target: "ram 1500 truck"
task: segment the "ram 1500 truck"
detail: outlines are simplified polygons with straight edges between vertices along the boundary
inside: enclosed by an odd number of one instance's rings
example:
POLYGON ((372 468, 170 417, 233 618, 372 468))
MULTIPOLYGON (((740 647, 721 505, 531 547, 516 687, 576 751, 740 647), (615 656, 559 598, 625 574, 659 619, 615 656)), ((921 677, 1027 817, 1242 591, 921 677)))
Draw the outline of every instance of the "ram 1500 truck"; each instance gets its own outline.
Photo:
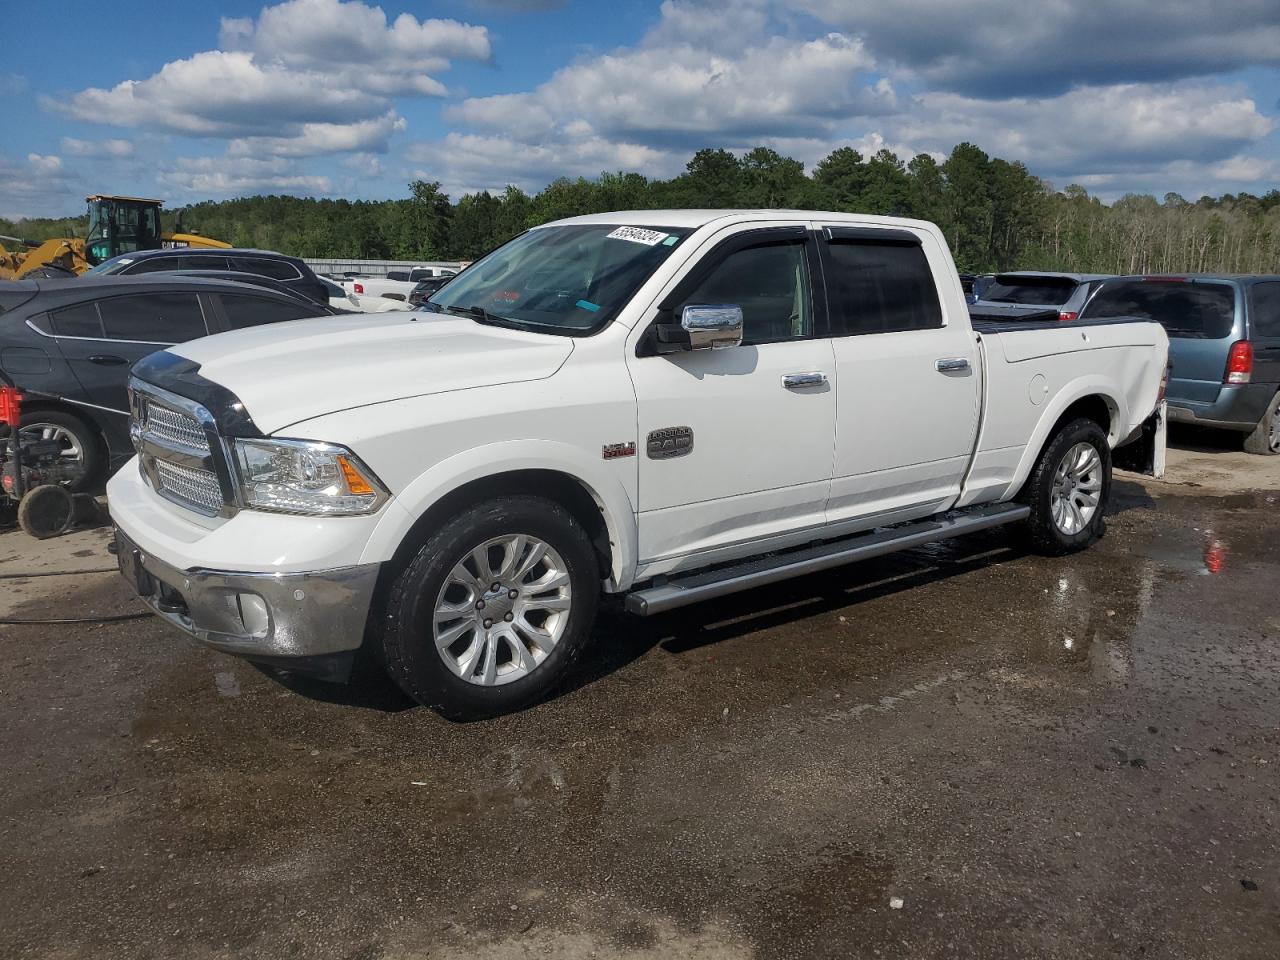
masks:
POLYGON ((1156 454, 1168 342, 1161 325, 1144 321, 971 323, 949 248, 935 225, 908 219, 776 211, 631 211, 563 220, 530 230, 489 254, 427 301, 428 313, 303 320, 210 337, 155 353, 135 367, 131 402, 137 461, 116 474, 108 489, 121 570, 148 604, 175 626, 221 651, 342 680, 362 647, 413 697, 451 716, 481 716, 516 708, 545 695, 583 653, 602 594, 639 616, 1002 524, 1019 524, 1033 546, 1055 554, 1082 549, 1101 536, 1114 454, 1151 465, 1156 454))

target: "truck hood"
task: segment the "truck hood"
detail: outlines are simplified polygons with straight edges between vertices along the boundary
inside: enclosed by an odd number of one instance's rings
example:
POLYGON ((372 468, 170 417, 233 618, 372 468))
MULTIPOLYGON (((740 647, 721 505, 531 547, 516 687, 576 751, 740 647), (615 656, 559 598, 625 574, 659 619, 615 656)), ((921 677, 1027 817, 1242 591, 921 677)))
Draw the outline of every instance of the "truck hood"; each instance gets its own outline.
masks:
POLYGON ((437 314, 403 311, 387 314, 318 318, 266 325, 218 335, 174 346, 168 350, 199 364, 201 376, 230 390, 238 397, 259 429, 269 434, 295 423, 336 411, 410 397, 547 378, 558 370, 574 349, 570 338, 485 326, 468 319, 437 314))

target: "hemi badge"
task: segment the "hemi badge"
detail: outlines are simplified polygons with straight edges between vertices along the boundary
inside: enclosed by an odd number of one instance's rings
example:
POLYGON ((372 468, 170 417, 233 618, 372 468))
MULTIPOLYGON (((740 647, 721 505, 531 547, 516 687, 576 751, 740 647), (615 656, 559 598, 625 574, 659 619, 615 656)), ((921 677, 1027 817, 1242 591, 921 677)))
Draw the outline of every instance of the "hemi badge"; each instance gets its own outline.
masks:
POLYGON ((602 458, 608 460, 635 456, 636 452, 636 446, 635 442, 607 444, 602 446, 602 458))

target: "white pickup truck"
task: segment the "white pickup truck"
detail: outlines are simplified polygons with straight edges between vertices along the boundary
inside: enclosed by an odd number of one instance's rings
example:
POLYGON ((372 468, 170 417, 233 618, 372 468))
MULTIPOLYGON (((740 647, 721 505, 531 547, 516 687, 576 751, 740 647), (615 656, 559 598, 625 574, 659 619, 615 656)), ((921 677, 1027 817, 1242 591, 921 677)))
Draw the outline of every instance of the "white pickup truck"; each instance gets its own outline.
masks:
POLYGON ((1038 550, 1068 553, 1101 536, 1114 456, 1149 469, 1163 452, 1161 405, 1169 342, 1158 323, 1136 321, 971 323, 958 276, 940 230, 922 221, 787 211, 647 211, 579 217, 532 229, 486 257, 435 295, 425 312, 272 324, 182 344, 146 358, 133 370, 132 431, 138 455, 107 487, 121 570, 159 616, 218 650, 335 679, 345 679, 358 651, 371 652, 409 695, 452 716, 481 716, 516 708, 545 695, 584 652, 602 594, 640 616, 997 525, 1018 524, 1038 550))
POLYGON ((443 267, 415 267, 411 269, 391 270, 383 277, 361 277, 349 278, 343 281, 343 288, 350 294, 363 297, 381 297, 396 300, 405 301, 418 283, 423 280, 454 276, 459 271, 443 267))

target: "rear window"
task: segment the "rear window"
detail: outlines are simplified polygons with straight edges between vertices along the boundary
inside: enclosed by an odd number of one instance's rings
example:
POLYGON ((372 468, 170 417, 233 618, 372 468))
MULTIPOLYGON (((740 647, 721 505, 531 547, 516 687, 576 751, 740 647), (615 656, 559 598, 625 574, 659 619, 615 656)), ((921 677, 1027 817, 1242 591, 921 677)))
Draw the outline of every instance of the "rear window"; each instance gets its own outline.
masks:
POLYGON ((410 278, 410 273, 407 271, 388 271, 385 278, 392 281, 399 281, 408 282, 410 278))
POLYGON ((1229 336, 1233 326, 1235 309, 1233 288, 1225 284, 1145 281, 1104 284, 1082 311, 1082 318, 1134 317, 1156 321, 1162 325, 1170 336, 1194 339, 1220 339, 1229 336))
POLYGON ((993 279, 982 293, 982 299, 994 302, 1047 306, 1061 306, 1069 300, 1078 286, 1077 282, 1068 278, 1046 277, 1042 278, 1002 275, 993 279))

